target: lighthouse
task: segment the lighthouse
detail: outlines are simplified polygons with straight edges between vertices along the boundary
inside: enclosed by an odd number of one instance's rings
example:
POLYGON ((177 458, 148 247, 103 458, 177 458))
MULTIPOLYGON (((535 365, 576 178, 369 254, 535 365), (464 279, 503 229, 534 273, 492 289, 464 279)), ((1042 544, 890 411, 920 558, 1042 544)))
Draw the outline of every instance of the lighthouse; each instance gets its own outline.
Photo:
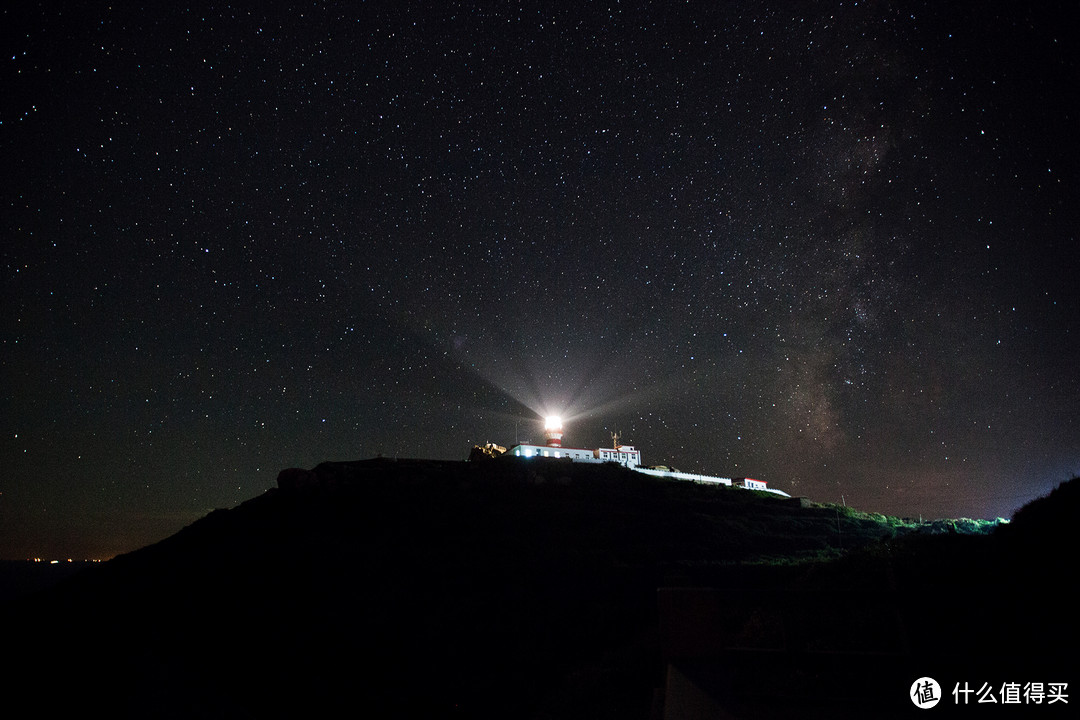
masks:
MULTIPOLYGON (((620 444, 620 436, 616 432, 611 435, 611 447, 590 449, 586 448, 564 447, 562 443, 563 427, 561 417, 552 415, 544 418, 545 445, 535 445, 529 442, 519 443, 506 450, 490 443, 486 447, 475 446, 472 454, 480 457, 507 456, 531 462, 534 457, 540 462, 614 463, 652 476, 733 486, 733 479, 679 472, 668 468, 658 469, 642 466, 641 452, 633 446, 620 444), (491 452, 489 448, 498 448, 498 453, 491 452)), ((785 492, 768 488, 764 481, 745 478, 737 480, 737 486, 789 497, 785 492)))
POLYGON ((638 467, 641 463, 641 454, 633 446, 617 445, 617 437, 613 438, 614 447, 595 449, 564 447, 562 443, 563 433, 563 424, 560 416, 546 416, 544 420, 545 445, 534 445, 530 443, 520 443, 509 448, 504 454, 526 458, 548 458, 578 462, 615 462, 629 468, 638 467))
POLYGON ((563 433, 562 422, 560 416, 549 416, 545 418, 545 436, 547 446, 555 448, 562 448, 561 440, 563 433))

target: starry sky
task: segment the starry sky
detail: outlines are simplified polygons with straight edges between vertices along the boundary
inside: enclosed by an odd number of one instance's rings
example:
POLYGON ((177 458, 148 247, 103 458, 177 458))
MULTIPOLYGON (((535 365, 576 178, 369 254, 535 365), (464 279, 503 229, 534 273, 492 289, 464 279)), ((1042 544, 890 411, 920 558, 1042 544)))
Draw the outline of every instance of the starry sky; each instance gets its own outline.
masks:
POLYGON ((606 447, 614 430, 652 462, 708 474, 756 477, 792 494, 911 517, 1002 517, 1080 472, 1080 349, 1077 6, 1075 2, 374 2, 14 3, 0 12, 3 37, 0 150, 3 165, 0 318, 0 557, 108 557, 164 538, 215 508, 233 506, 273 486, 279 469, 376 455, 464 460, 475 443, 541 439, 541 415, 563 414, 567 446, 606 447))

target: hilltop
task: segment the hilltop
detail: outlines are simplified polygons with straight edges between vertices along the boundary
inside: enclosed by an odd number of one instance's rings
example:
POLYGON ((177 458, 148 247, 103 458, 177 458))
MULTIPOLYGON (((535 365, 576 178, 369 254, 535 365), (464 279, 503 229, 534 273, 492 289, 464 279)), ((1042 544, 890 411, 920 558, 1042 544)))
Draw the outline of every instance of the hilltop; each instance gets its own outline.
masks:
MULTIPOLYGON (((320 716, 346 706, 353 711, 436 717, 515 717, 650 718, 674 700, 672 667, 704 693, 737 706, 782 714, 793 705, 814 708, 815 691, 786 673, 810 652, 848 659, 862 652, 877 653, 898 674, 907 661, 924 661, 946 647, 958 663, 1001 647, 1039 650, 1052 667, 1055 643, 1076 634, 1073 623, 1034 641, 1018 632, 1015 615, 1041 609, 1045 591, 1060 601, 1076 595, 1057 575, 1044 576, 1057 557, 1040 539, 1046 517, 1075 516, 1077 480, 1018 515, 1012 526, 974 521, 923 525, 764 493, 651 478, 614 466, 502 459, 476 463, 381 459, 282 471, 278 487, 233 509, 215 511, 169 539, 104 564, 8 609, 27 620, 11 646, 22 660, 18 683, 51 714, 62 700, 46 689, 59 682, 70 688, 71 710, 106 707, 112 715, 192 717, 320 716), (733 658, 751 668, 765 651, 778 672, 771 679, 791 692, 759 691, 751 680, 736 690, 713 687, 733 658), (1000 647, 978 632, 978 622, 1003 623, 1017 631, 1000 647), (1006 572, 1029 588, 1027 595, 992 590, 1006 572), (723 599, 722 623, 707 605, 723 599), (966 596, 978 611, 962 613, 966 596)), ((821 696, 822 713, 835 716, 838 702, 821 696)), ((1036 631, 1050 631, 1045 614, 1030 619, 1036 631)))

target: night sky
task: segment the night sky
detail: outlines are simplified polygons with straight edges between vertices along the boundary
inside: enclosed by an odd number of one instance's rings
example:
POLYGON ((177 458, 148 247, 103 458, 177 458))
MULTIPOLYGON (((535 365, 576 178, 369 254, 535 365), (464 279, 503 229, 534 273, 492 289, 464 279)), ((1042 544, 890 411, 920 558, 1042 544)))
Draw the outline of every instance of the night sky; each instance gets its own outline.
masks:
POLYGON ((0 315, 0 557, 108 557, 166 537, 215 508, 233 506, 272 487, 281 468, 377 456, 465 459, 474 443, 541 440, 541 415, 562 413, 568 446, 607 447, 615 430, 650 463, 717 475, 755 477, 792 494, 908 517, 1002 517, 1080 472, 1080 380, 1078 23, 1076 2, 600 2, 392 2, 358 3, 12 3, 0 13, 3 37, 0 150, 3 165, 0 315))

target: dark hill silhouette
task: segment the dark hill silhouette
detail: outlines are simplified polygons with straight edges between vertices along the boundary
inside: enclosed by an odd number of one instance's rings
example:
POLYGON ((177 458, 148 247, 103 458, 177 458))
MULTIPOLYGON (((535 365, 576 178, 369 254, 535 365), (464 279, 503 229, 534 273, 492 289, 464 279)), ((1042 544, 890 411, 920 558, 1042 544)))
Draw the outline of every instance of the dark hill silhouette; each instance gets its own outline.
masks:
MULTIPOLYGON (((120 557, 5 609, 19 620, 8 649, 8 685, 45 713, 103 711, 111 716, 172 717, 372 716, 649 718, 662 716, 665 680, 675 668, 694 676, 702 693, 758 716, 784 716, 795 706, 834 715, 844 706, 798 682, 799 659, 821 647, 844 662, 863 649, 852 635, 890 656, 893 670, 946 646, 961 660, 987 646, 937 619, 951 617, 983 570, 1017 569, 1040 524, 1021 522, 994 536, 920 535, 889 519, 749 491, 650 478, 616 466, 502 459, 474 463, 374 460, 282 472, 280 486, 231 510, 215 511, 169 539, 120 557), (784 635, 772 681, 781 691, 762 692, 750 679, 735 690, 716 680, 736 646, 769 650, 779 625, 802 628, 784 635), (675 612, 661 588, 730 593, 722 623, 707 611, 675 612), (895 597, 923 608, 890 625, 884 641, 874 637, 875 613, 895 614, 895 597), (855 612, 844 597, 887 593, 889 602, 863 602, 855 612), (676 637, 688 627, 702 639, 695 647, 676 637), (925 623, 940 634, 923 642, 915 631, 925 623), (694 631, 700 623, 718 625, 716 633, 694 631), (836 557, 848 553, 840 562, 793 562, 836 557)), ((1029 597, 1003 591, 1009 614, 1043 606, 1042 587, 1076 598, 1032 566, 1025 570, 1029 597)), ((974 599, 986 621, 1000 621, 994 596, 978 590, 974 599)), ((1008 647, 1054 649, 1050 638, 1034 644, 1019 637, 1008 647)), ((1051 564, 1054 548, 1045 548, 1039 566, 1051 564)))

